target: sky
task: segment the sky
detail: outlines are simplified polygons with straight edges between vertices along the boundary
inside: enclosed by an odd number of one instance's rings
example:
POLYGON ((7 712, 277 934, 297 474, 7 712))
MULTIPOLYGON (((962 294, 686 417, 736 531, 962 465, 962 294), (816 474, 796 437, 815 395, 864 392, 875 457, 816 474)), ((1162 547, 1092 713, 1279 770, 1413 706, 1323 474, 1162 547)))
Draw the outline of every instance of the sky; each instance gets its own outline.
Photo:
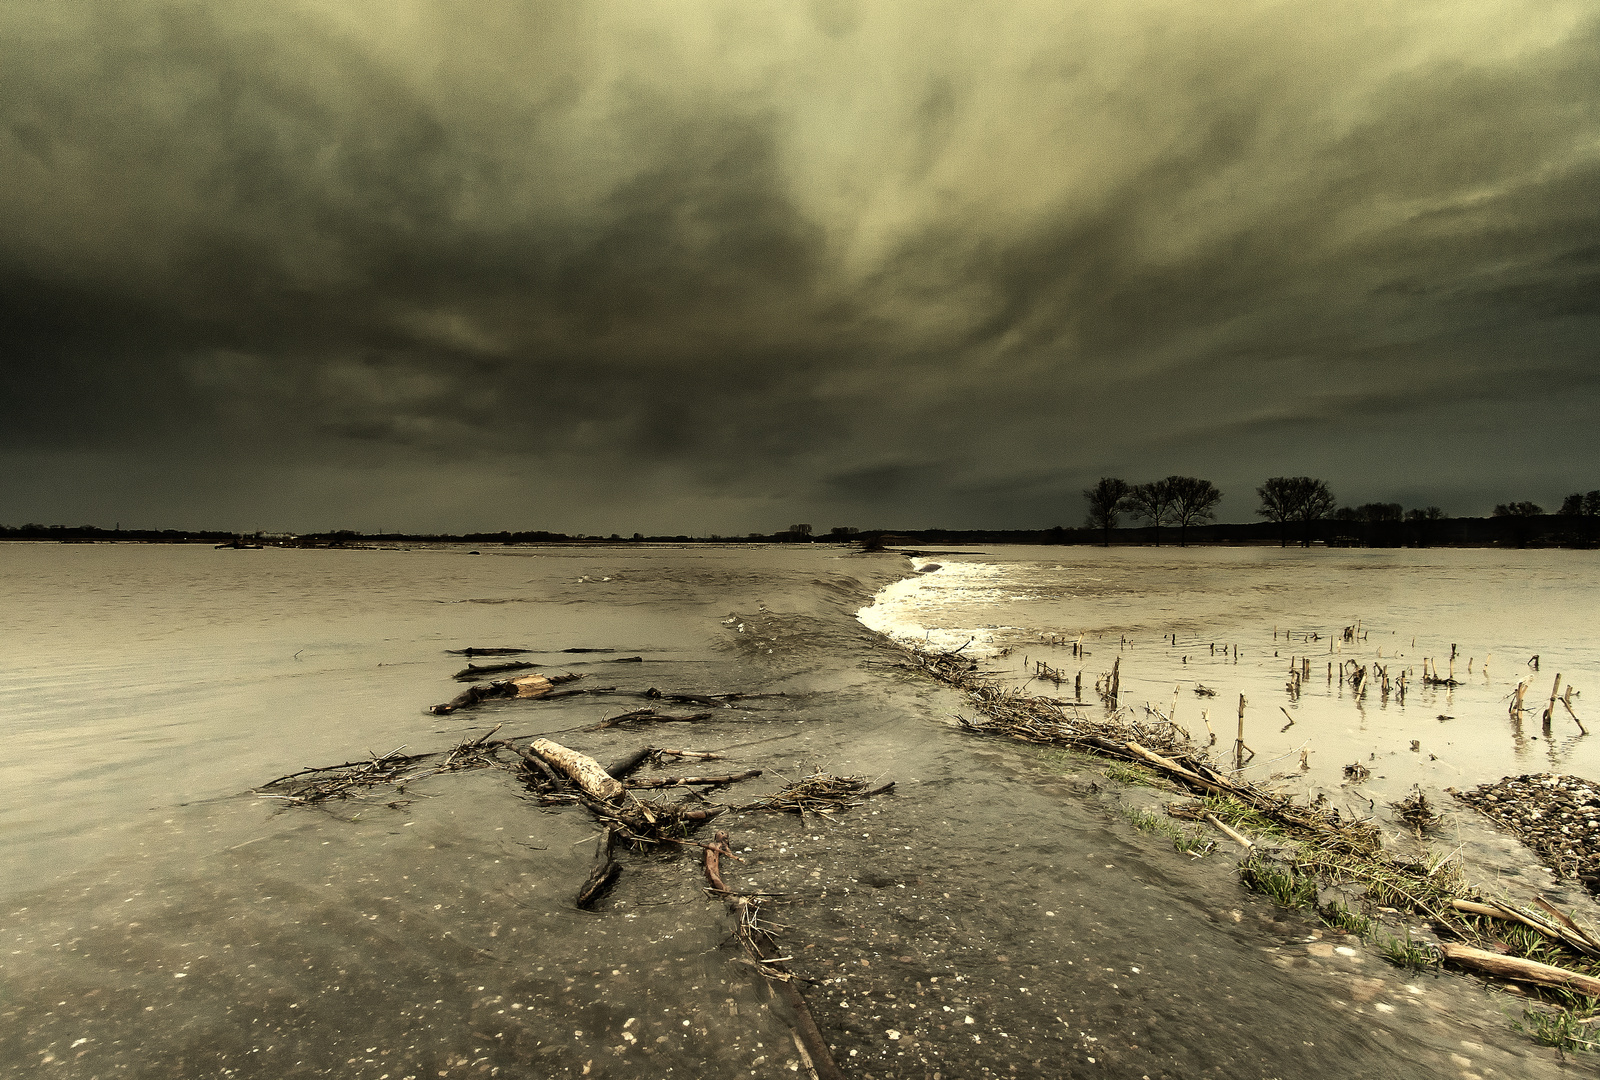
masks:
POLYGON ((1387 500, 1465 515, 1600 487, 1600 4, 1545 0, 1259 2, 831 0, 501 3, 497 0, 124 0, 60 4, 0 0, 0 522, 151 528, 741 534, 789 527, 1040 528, 1084 522, 1082 489, 1101 477, 1203 476, 1224 491, 1218 520, 1251 521, 1267 476, 1316 475, 1347 505, 1387 500))

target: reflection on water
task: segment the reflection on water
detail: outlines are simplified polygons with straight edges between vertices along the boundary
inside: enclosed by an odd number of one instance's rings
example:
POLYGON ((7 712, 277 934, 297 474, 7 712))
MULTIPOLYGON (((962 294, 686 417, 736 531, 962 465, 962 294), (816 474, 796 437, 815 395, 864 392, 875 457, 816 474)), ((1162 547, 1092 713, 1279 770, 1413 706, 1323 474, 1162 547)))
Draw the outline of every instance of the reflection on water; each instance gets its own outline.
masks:
POLYGON ((1251 774, 1301 773, 1306 783, 1338 788, 1346 765, 1363 764, 1374 775, 1362 790, 1378 801, 1399 797, 1411 786, 1470 786, 1515 772, 1563 771, 1600 776, 1600 716, 1587 739, 1559 701, 1551 724, 1540 723, 1557 673, 1578 717, 1585 717, 1582 690, 1600 695, 1600 635, 1591 618, 1600 607, 1600 575, 1591 553, 1574 551, 1151 549, 1042 550, 1016 549, 964 556, 940 555, 941 569, 889 587, 862 616, 866 623, 909 642, 968 651, 1037 692, 1072 699, 1081 672, 1085 700, 1097 703, 1094 682, 1120 658, 1121 704, 1172 716, 1203 745, 1216 733, 1219 761, 1231 756, 1239 697, 1244 694, 1251 774), (1511 696, 1525 677, 1530 683, 1521 722, 1507 713, 1511 696), (1457 686, 1425 685, 1425 660, 1447 681, 1453 671, 1457 686), (1065 683, 1035 679, 1038 661, 1065 675, 1065 683), (1359 687, 1349 681, 1359 666, 1368 674, 1359 687))

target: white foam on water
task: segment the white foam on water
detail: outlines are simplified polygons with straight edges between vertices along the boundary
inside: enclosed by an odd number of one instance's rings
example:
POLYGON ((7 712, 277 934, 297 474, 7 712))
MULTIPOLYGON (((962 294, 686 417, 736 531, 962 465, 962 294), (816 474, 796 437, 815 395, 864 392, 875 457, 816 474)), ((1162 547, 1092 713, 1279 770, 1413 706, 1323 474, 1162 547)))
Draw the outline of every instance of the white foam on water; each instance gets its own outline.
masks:
POLYGON ((998 651, 994 632, 1013 628, 989 624, 976 624, 971 621, 972 608, 1019 598, 1002 586, 1008 575, 1005 566, 981 563, 939 563, 912 560, 918 575, 887 585, 876 594, 871 604, 857 612, 857 618, 868 628, 901 643, 922 649, 949 650, 964 646, 967 654, 984 655, 998 651), (921 573, 923 566, 937 567, 921 573))

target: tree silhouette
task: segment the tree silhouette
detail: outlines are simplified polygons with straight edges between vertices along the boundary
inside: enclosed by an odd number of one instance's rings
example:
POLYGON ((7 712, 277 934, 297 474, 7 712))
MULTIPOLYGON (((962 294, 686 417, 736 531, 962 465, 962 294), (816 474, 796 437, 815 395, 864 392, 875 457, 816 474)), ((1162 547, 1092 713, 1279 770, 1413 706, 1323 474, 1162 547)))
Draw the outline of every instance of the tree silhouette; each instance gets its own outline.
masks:
POLYGON ((1497 504, 1492 512, 1491 517, 1505 519, 1509 522, 1511 535, 1520 549, 1527 546, 1530 519, 1544 514, 1543 508, 1530 501, 1518 501, 1507 504, 1497 504))
POLYGON ((1175 497, 1168 480, 1159 480, 1134 486, 1128 497, 1127 506, 1130 511, 1154 527, 1155 535, 1155 546, 1160 547, 1160 528, 1163 523, 1171 523, 1175 497))
POLYGON ((1304 527, 1302 546, 1309 547, 1311 543, 1313 523, 1329 514, 1336 505, 1336 499, 1323 481, 1310 478, 1297 478, 1305 482, 1303 496, 1298 503, 1296 516, 1302 523, 1304 527))
POLYGON ((1444 512, 1440 507, 1431 505, 1424 508, 1407 510, 1404 520, 1416 526, 1419 544, 1424 547, 1430 547, 1437 528, 1437 523, 1445 517, 1444 512))
POLYGON ((1102 529, 1104 534, 1104 546, 1109 546, 1110 531, 1117 526, 1122 511, 1128 509, 1128 499, 1133 489, 1127 482, 1119 478, 1102 477, 1093 488, 1084 489, 1083 494, 1089 505, 1086 523, 1089 527, 1102 529))
POLYGON ((1287 547, 1288 523, 1295 518, 1296 510, 1296 481, 1305 478, 1273 477, 1268 479, 1256 490, 1262 505, 1254 512, 1280 525, 1280 547, 1287 547))
POLYGON ((1334 511, 1336 501, 1324 481, 1306 476, 1269 478, 1256 490, 1262 504, 1255 512, 1280 524, 1282 547, 1287 545, 1288 526, 1289 521, 1301 521, 1304 526, 1302 546, 1310 546, 1312 523, 1334 511))
POLYGON ((1173 475, 1162 481, 1171 497, 1171 518, 1180 528, 1180 546, 1186 546, 1186 532, 1188 526, 1213 519, 1215 505, 1221 500, 1221 493, 1212 482, 1195 477, 1173 475))

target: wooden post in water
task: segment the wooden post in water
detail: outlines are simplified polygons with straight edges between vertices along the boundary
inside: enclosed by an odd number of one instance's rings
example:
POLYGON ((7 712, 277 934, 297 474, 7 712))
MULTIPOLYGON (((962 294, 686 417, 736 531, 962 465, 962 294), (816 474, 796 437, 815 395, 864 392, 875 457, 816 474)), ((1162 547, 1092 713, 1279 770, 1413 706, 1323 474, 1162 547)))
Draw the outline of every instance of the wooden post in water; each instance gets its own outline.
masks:
POLYGON ((1113 671, 1111 674, 1111 686, 1110 691, 1112 709, 1119 707, 1120 681, 1120 655, 1114 662, 1113 671))
POLYGON ((1544 714, 1543 719, 1544 724, 1548 727, 1553 720, 1554 716, 1554 709, 1559 693, 1562 677, 1558 672, 1554 682, 1547 707, 1544 714))
POLYGON ((1234 740, 1234 769, 1235 773, 1245 767, 1245 694, 1239 694, 1238 699, 1238 738, 1234 740))
POLYGON ((1520 723, 1522 717, 1524 697, 1532 675, 1522 677, 1517 685, 1509 711, 1513 719, 1520 723))

